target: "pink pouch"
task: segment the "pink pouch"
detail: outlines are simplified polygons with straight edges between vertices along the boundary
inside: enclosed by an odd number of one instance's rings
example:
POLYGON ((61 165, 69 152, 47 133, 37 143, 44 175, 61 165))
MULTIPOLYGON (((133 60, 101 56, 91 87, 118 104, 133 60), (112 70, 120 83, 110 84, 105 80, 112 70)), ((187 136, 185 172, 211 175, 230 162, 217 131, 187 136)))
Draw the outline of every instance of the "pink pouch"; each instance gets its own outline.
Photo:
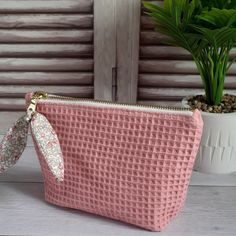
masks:
POLYGON ((64 181, 60 183, 56 181, 36 144, 36 146, 45 182, 45 195, 46 201, 60 206, 78 209, 129 223, 153 231, 161 231, 180 211, 184 203, 194 162, 198 149, 201 137, 203 125, 200 111, 171 110, 155 107, 144 107, 85 100, 79 100, 48 95, 46 99, 39 100, 37 104, 37 111, 46 117, 56 132, 60 143, 64 161, 64 181))
POLYGON ((19 158, 25 146, 28 126, 31 126, 32 134, 44 177, 45 191, 45 199, 52 204, 82 210, 125 222, 153 231, 161 231, 177 214, 183 207, 195 158, 198 150, 203 127, 200 110, 191 111, 187 109, 172 109, 160 107, 128 105, 82 99, 63 97, 38 92, 33 94, 26 94, 26 100, 29 105, 26 116, 19 119, 8 132, 0 146, 0 172, 15 164, 19 158), (19 149, 16 140, 21 140, 19 149))

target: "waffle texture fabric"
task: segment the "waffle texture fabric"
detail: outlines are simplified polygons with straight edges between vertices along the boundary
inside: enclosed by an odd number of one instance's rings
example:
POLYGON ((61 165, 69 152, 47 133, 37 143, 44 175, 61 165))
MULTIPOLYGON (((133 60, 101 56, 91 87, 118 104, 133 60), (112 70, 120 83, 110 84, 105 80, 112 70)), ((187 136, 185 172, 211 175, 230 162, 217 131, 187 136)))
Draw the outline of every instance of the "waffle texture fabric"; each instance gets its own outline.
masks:
POLYGON ((36 147, 44 177, 45 189, 45 199, 50 203, 60 206, 77 209, 111 218, 135 225, 153 231, 162 231, 183 207, 195 159, 201 138, 203 123, 200 112, 196 110, 191 116, 157 112, 147 112, 116 108, 109 108, 81 105, 58 104, 55 100, 55 103, 39 103, 36 110, 47 117, 58 136, 63 154, 65 168, 64 181, 59 183, 55 180, 38 148, 36 147))

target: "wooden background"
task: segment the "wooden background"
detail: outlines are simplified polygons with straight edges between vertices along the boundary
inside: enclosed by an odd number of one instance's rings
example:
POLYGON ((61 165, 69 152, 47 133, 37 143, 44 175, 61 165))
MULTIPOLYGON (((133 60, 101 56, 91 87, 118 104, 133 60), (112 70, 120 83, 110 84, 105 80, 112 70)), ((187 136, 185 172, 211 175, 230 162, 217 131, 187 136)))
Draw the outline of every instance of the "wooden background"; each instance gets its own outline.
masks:
MULTIPOLYGON (((144 14, 140 0, 22 0, 0 0, 0 140, 7 129, 18 117, 24 113, 24 97, 25 93, 37 90, 44 90, 51 93, 81 97, 93 98, 117 101, 121 102, 169 105, 180 105, 180 100, 185 96, 197 92, 202 92, 202 87, 200 79, 190 55, 182 49, 163 45, 161 41, 166 38, 154 31, 152 21, 144 14)), ((1 180, 23 180, 42 181, 33 146, 32 141, 29 141, 28 146, 20 163, 13 169, 5 175, 1 176, 1 180)), ((227 79, 226 86, 228 91, 236 92, 236 68, 234 64, 227 79)), ((208 176, 207 184, 217 184, 221 178, 208 176)), ((200 183, 204 176, 196 173, 193 181, 200 183)), ((232 184, 234 178, 230 176, 225 184, 232 184)), ((151 1, 158 5, 162 1, 151 1)), ((232 53, 236 55, 235 49, 232 53)))
MULTIPOLYGON (((21 115, 24 108, 24 97, 25 93, 37 90, 44 90, 50 93, 82 97, 110 100, 121 102, 180 106, 181 99, 185 96, 203 92, 201 79, 197 72, 196 67, 189 53, 182 49, 164 45, 165 36, 155 32, 153 22, 146 16, 139 0, 59 0, 0 0, 0 118, 0 134, 3 134, 12 122, 21 115)), ((227 77, 225 87, 227 92, 236 93, 236 65, 233 65, 227 77)), ((161 5, 163 1, 149 1, 161 5)), ((232 52, 232 56, 236 56, 236 48, 232 52)))
POLYGON ((42 0, 6 0, 0 2, 0 129, 2 134, 6 130, 7 126, 19 116, 19 112, 24 110, 24 97, 25 93, 37 90, 43 90, 53 93, 92 98, 94 93, 94 78, 93 35, 94 33, 93 0, 50 0, 46 1, 42 0))
MULTIPOLYGON (((197 92, 202 92, 201 81, 189 54, 183 50, 173 47, 167 47, 160 43, 165 37, 153 31, 153 24, 143 13, 140 0, 0 0, 0 141, 9 126, 24 113, 24 94, 37 90, 43 90, 52 93, 81 97, 95 98, 122 102, 169 105, 180 105, 181 97, 197 92)), ((150 233, 138 228, 81 212, 55 207, 43 201, 43 188, 41 172, 31 137, 29 134, 28 145, 23 155, 16 166, 0 176, 0 234, 7 235, 84 235, 145 236, 150 233)), ((204 236, 221 235, 234 236, 236 229, 235 223, 236 217, 236 186, 235 175, 206 175, 194 172, 192 177, 186 204, 182 214, 161 235, 175 236, 206 235, 204 236)), ((236 65, 231 70, 226 83, 227 90, 236 91, 236 65)), ((160 5, 162 1, 152 1, 160 5)))

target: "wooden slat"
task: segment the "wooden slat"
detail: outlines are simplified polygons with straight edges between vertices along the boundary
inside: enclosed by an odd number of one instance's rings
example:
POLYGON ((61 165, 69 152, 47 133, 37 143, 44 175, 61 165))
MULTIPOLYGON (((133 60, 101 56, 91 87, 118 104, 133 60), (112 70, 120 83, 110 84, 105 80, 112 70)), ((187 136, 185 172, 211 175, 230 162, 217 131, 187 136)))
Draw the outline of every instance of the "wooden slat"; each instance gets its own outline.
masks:
POLYGON ((35 0, 31 1, 27 0, 1 0, 0 3, 0 13, 35 13, 48 12, 52 13, 67 12, 72 12, 83 13, 92 12, 93 2, 93 0, 59 0, 61 1, 55 0, 35 0))
POLYGON ((143 87, 147 86, 148 87, 168 87, 172 86, 173 87, 198 88, 202 88, 202 83, 201 79, 199 75, 192 75, 182 74, 178 75, 172 74, 140 74, 139 77, 139 86, 143 87))
POLYGON ((41 59, 31 58, 0 58, 0 71, 10 71, 8 70, 17 71, 93 71, 93 60, 91 59, 51 59, 45 58, 41 59))
POLYGON ((188 60, 192 59, 192 57, 188 51, 184 49, 178 47, 164 46, 141 46, 140 49, 140 58, 148 58, 153 59, 151 58, 160 59, 179 59, 177 60, 183 59, 188 60))
POLYGON ((141 30, 153 30, 155 28, 155 24, 154 21, 148 16, 145 15, 141 16, 141 30))
POLYGON ((101 0, 97 1, 95 0, 94 5, 94 36, 95 34, 94 43, 94 62, 95 60, 94 70, 95 82, 94 80, 95 92, 95 98, 105 100, 113 100, 112 87, 112 82, 116 75, 114 70, 116 66, 116 21, 115 23, 116 13, 115 8, 116 4, 116 0, 101 0))
MULTIPOLYGON (((138 100, 171 100, 173 101, 180 100, 184 97, 189 96, 196 94, 202 94, 204 93, 203 89, 187 88, 147 88, 139 87, 138 94, 138 100)), ((229 89, 224 91, 225 93, 236 94, 236 90, 229 89)))
POLYGON ((161 45, 165 42, 168 37, 161 34, 157 32, 151 31, 141 31, 140 36, 140 41, 141 45, 161 45))
POLYGON ((93 57, 93 46, 88 44, 69 43, 65 44, 49 44, 43 43, 37 44, 30 43, 26 44, 0 44, 0 57, 54 57, 58 58, 63 57, 85 57, 83 56, 89 57, 87 56, 93 57))
POLYGON ((195 74, 197 73, 197 69, 195 64, 191 61, 170 60, 169 60, 140 60, 140 72, 157 73, 161 73, 186 74, 195 74))
MULTIPOLYGON (((166 46, 141 46, 140 49, 140 57, 143 58, 148 58, 153 59, 151 58, 162 59, 176 59, 181 60, 179 59, 191 60, 192 58, 192 57, 188 51, 184 49, 178 47, 166 46)), ((230 57, 235 59, 236 55, 236 48, 233 48, 231 51, 230 57)))
POLYGON ((154 101, 163 100, 171 100, 173 101, 180 100, 184 97, 196 94, 203 94, 203 90, 202 89, 182 88, 147 88, 139 87, 138 94, 138 100, 156 100, 154 101))
POLYGON ((139 99, 138 104, 145 105, 163 106, 178 107, 182 107, 182 105, 181 101, 171 101, 155 100, 156 101, 150 100, 140 100, 139 99))
POLYGON ((93 73, 89 72, 84 72, 86 73, 80 72, 0 72, 0 84, 3 85, 36 85, 89 85, 93 84, 93 73))
POLYGON ((117 21, 117 77, 117 92, 116 96, 118 102, 128 102, 132 103, 136 101, 137 97, 137 88, 138 70, 139 50, 140 16, 140 12, 141 2, 136 0, 118 0, 116 6, 118 18, 117 21))
POLYGON ((28 30, 17 30, 14 29, 10 30, 0 30, 0 43, 29 43, 33 42, 38 43, 50 42, 54 43, 59 42, 57 43, 66 42, 90 43, 93 41, 93 31, 89 30, 56 30, 34 30, 36 29, 28 30))
POLYGON ((6 85, 7 86, 0 85, 0 110, 3 111, 18 111, 25 110, 25 101, 24 97, 25 93, 32 92, 37 90, 42 91, 46 91, 50 93, 66 95, 78 97, 85 97, 92 98, 93 94, 93 87, 91 86, 50 86, 42 85, 38 86, 24 85, 26 86, 6 85))
MULTIPOLYGON (((140 60, 140 71, 141 73, 145 72, 152 73, 164 73, 173 74, 198 74, 198 72, 195 63, 192 61, 171 60, 140 60)), ((229 71, 229 74, 233 75, 236 74, 236 64, 233 64, 229 71)))
POLYGON ((92 28, 93 26, 93 17, 92 15, 88 15, 82 14, 83 15, 75 14, 0 14, 0 28, 34 28, 32 29, 41 28, 92 28))
MULTIPOLYGON (((170 87, 197 88, 202 88, 202 81, 199 75, 195 75, 181 74, 177 75, 173 74, 140 74, 139 77, 139 86, 160 87, 170 87)), ((236 88, 236 77, 234 76, 227 76, 225 82, 225 88, 236 88)))
POLYGON ((0 111, 21 111, 25 110, 25 99, 21 98, 1 98, 0 96, 0 111))
POLYGON ((62 95, 78 97, 92 97, 93 95, 93 87, 91 86, 65 86, 67 85, 62 86, 58 86, 38 85, 39 86, 27 85, 22 86, 14 85, 0 85, 0 98, 24 98, 25 94, 30 92, 37 91, 44 91, 50 93, 62 95))

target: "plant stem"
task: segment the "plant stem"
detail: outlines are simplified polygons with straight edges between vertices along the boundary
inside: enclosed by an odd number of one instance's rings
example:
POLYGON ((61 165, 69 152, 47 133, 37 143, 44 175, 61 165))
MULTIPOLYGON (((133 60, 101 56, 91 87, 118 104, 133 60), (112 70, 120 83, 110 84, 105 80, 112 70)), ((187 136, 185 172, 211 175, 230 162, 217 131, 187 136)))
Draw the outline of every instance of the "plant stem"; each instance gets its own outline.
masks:
POLYGON ((209 47, 204 48, 198 56, 194 58, 196 64, 202 80, 204 86, 207 103, 210 105, 220 105, 223 94, 225 77, 228 70, 229 53, 231 49, 229 45, 226 46, 220 48, 219 47, 217 51, 215 48, 209 47))

